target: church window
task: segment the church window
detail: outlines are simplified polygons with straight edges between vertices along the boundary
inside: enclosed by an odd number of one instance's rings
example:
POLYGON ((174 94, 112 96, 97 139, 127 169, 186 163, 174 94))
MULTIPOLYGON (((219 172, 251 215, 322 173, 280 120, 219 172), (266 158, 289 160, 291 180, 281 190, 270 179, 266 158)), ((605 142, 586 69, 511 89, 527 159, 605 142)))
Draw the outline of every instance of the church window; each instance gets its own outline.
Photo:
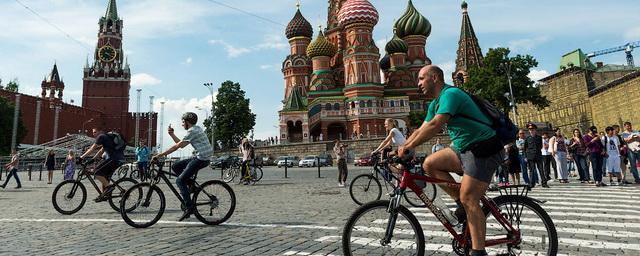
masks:
POLYGON ((335 103, 334 106, 334 110, 340 110, 340 104, 339 103, 335 103))
POLYGON ((359 101, 359 107, 361 108, 365 108, 366 107, 366 103, 363 101, 359 101))
POLYGON ((389 101, 390 107, 395 107, 395 102, 393 101, 389 101))
POLYGON ((368 100, 367 103, 367 107, 373 107, 373 103, 372 100, 368 100))
POLYGON ((403 107, 405 106, 405 101, 403 100, 400 101, 400 106, 403 107))
POLYGON ((328 102, 325 106, 325 110, 331 110, 332 108, 331 104, 329 103, 328 102))

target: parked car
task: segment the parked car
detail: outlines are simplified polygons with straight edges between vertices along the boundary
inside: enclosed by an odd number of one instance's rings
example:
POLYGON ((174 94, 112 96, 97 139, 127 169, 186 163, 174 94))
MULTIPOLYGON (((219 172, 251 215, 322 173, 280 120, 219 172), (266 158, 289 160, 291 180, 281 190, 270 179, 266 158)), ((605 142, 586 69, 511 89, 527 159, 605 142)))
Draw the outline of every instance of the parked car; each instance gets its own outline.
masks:
POLYGON ((356 157, 356 158, 354 161, 354 165, 357 166, 371 166, 372 164, 371 157, 368 155, 364 155, 360 157, 356 157))
POLYGON ((315 167, 319 165, 319 157, 315 155, 307 155, 309 156, 305 156, 301 161, 300 160, 298 166, 301 167, 315 167))
POLYGON ((265 166, 271 166, 276 165, 275 159, 272 157, 265 155, 264 155, 256 157, 262 159, 262 165, 265 166))
POLYGON ((222 168, 222 167, 224 163, 227 167, 228 166, 233 163, 237 163, 241 162, 241 158, 237 157, 238 156, 227 155, 226 156, 222 156, 217 158, 210 163, 211 168, 213 169, 218 168, 222 168))
POLYGON ((333 166, 333 160, 331 155, 330 154, 326 154, 324 155, 320 155, 320 165, 323 166, 333 166))
POLYGON ((282 156, 277 159, 277 167, 280 168, 285 165, 285 161, 287 165, 289 167, 297 166, 299 162, 299 158, 296 156, 282 156), (286 158, 286 162, 285 160, 286 158))

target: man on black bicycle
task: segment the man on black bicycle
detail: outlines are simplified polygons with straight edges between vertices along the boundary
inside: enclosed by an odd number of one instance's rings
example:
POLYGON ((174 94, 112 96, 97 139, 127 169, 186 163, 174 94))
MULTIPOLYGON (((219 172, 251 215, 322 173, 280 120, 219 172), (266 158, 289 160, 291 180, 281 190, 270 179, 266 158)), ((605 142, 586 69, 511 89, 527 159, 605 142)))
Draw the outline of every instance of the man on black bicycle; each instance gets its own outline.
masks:
POLYGON ((181 221, 189 217, 194 211, 194 205, 190 196, 190 191, 187 185, 195 174, 201 169, 209 165, 213 150, 211 145, 206 135, 201 127, 196 125, 198 118, 196 114, 192 112, 186 112, 182 117, 182 127, 187 130, 187 134, 180 140, 174 133, 174 129, 169 125, 168 132, 169 134, 176 144, 175 144, 165 151, 153 157, 152 162, 157 161, 157 158, 161 158, 166 156, 181 148, 191 144, 195 150, 195 155, 191 158, 185 159, 175 162, 172 166, 173 172, 178 175, 176 180, 176 184, 179 189, 185 204, 185 209, 183 214, 178 220, 181 221))
POLYGON ((94 159, 105 154, 104 158, 100 161, 95 169, 95 178, 102 184, 102 193, 93 201, 98 202, 107 200, 110 192, 109 189, 110 178, 115 171, 124 163, 124 147, 117 148, 116 141, 113 136, 119 136, 119 140, 123 139, 121 135, 112 132, 108 134, 104 133, 101 128, 93 128, 92 132, 96 139, 94 143, 79 159, 83 159, 90 155, 97 150, 99 151, 94 155, 94 159))
POLYGON ((245 137, 246 138, 243 138, 240 145, 239 144, 239 149, 243 156, 242 160, 241 169, 241 175, 240 179, 243 180, 243 184, 245 185, 249 184, 249 180, 248 180, 244 178, 248 176, 249 169, 249 165, 250 161, 255 160, 255 151, 254 146, 250 143, 249 139, 245 137))
POLYGON ((479 202, 481 197, 485 194, 494 172, 501 161, 502 144, 497 137, 494 129, 485 124, 462 117, 469 116, 478 118, 487 123, 491 123, 481 110, 466 93, 459 89, 444 83, 443 71, 435 65, 429 65, 422 68, 419 73, 419 86, 424 94, 434 98, 429 107, 425 120, 420 128, 416 130, 399 150, 400 157, 437 135, 442 129, 446 128, 453 143, 452 147, 441 150, 427 157, 422 166, 429 176, 453 182, 456 182, 449 172, 464 173, 460 189, 441 186, 456 202, 460 206, 456 211, 456 215, 461 223, 466 217, 469 227, 472 240, 472 250, 471 255, 486 255, 485 246, 486 221, 479 202))

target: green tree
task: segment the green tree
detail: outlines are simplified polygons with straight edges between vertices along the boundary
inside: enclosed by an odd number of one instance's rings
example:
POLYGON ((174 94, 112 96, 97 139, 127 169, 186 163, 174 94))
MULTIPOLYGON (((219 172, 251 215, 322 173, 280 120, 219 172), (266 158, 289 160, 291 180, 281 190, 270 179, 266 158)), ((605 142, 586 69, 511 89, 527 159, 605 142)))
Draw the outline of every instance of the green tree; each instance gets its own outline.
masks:
POLYGON ((412 128, 418 127, 423 123, 426 116, 426 112, 421 111, 417 112, 414 111, 410 112, 408 117, 409 121, 409 126, 412 128))
MULTIPOLYGON (((15 105, 5 98, 0 96, 0 155, 6 155, 10 154, 11 148, 11 144, 13 124, 13 120, 15 109, 15 105)), ((20 113, 18 121, 17 142, 18 144, 26 136, 27 130, 22 120, 22 116, 20 113)))
POLYGON ((2 83, 2 79, 0 77, 0 89, 4 89, 4 87, 2 83))
POLYGON ((14 79, 10 81, 9 82, 5 87, 4 89, 8 91, 14 92, 18 92, 19 88, 19 84, 17 79, 14 79))
MULTIPOLYGON (((249 107, 250 100, 245 97, 245 92, 240 88, 240 84, 230 81, 224 81, 218 91, 215 104, 215 117, 214 121, 215 127, 215 140, 221 142, 223 148, 233 148, 237 146, 242 138, 246 136, 255 125, 256 115, 252 113, 249 107)), ((210 137, 211 130, 209 129, 211 121, 206 119, 203 126, 207 127, 206 132, 210 137)))
POLYGON ((468 81, 462 86, 467 90, 490 101, 507 114, 511 112, 510 99, 504 96, 509 92, 509 86, 508 75, 510 73, 513 92, 516 104, 521 103, 531 103, 539 109, 542 109, 550 105, 548 99, 540 94, 540 90, 528 76, 531 68, 535 67, 539 64, 536 59, 529 55, 518 55, 514 57, 509 57, 510 50, 507 48, 495 48, 488 51, 483 61, 483 67, 471 67, 468 72, 468 81))

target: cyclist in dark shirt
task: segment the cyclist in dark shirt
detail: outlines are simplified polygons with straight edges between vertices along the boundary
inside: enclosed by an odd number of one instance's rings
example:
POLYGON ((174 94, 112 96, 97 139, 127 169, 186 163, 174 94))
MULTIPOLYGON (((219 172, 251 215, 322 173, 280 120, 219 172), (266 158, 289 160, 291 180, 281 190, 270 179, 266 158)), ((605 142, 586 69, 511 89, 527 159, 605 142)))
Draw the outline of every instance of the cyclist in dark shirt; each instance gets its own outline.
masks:
POLYGON ((99 128, 93 128, 93 134, 96 139, 94 143, 80 158, 81 159, 85 158, 97 150, 97 152, 93 158, 97 158, 106 152, 106 157, 100 161, 95 169, 95 177, 102 185, 102 194, 97 197, 94 201, 98 202, 106 200, 106 196, 111 191, 107 191, 110 182, 110 178, 117 168, 121 166, 124 162, 124 152, 116 150, 115 142, 99 128))

